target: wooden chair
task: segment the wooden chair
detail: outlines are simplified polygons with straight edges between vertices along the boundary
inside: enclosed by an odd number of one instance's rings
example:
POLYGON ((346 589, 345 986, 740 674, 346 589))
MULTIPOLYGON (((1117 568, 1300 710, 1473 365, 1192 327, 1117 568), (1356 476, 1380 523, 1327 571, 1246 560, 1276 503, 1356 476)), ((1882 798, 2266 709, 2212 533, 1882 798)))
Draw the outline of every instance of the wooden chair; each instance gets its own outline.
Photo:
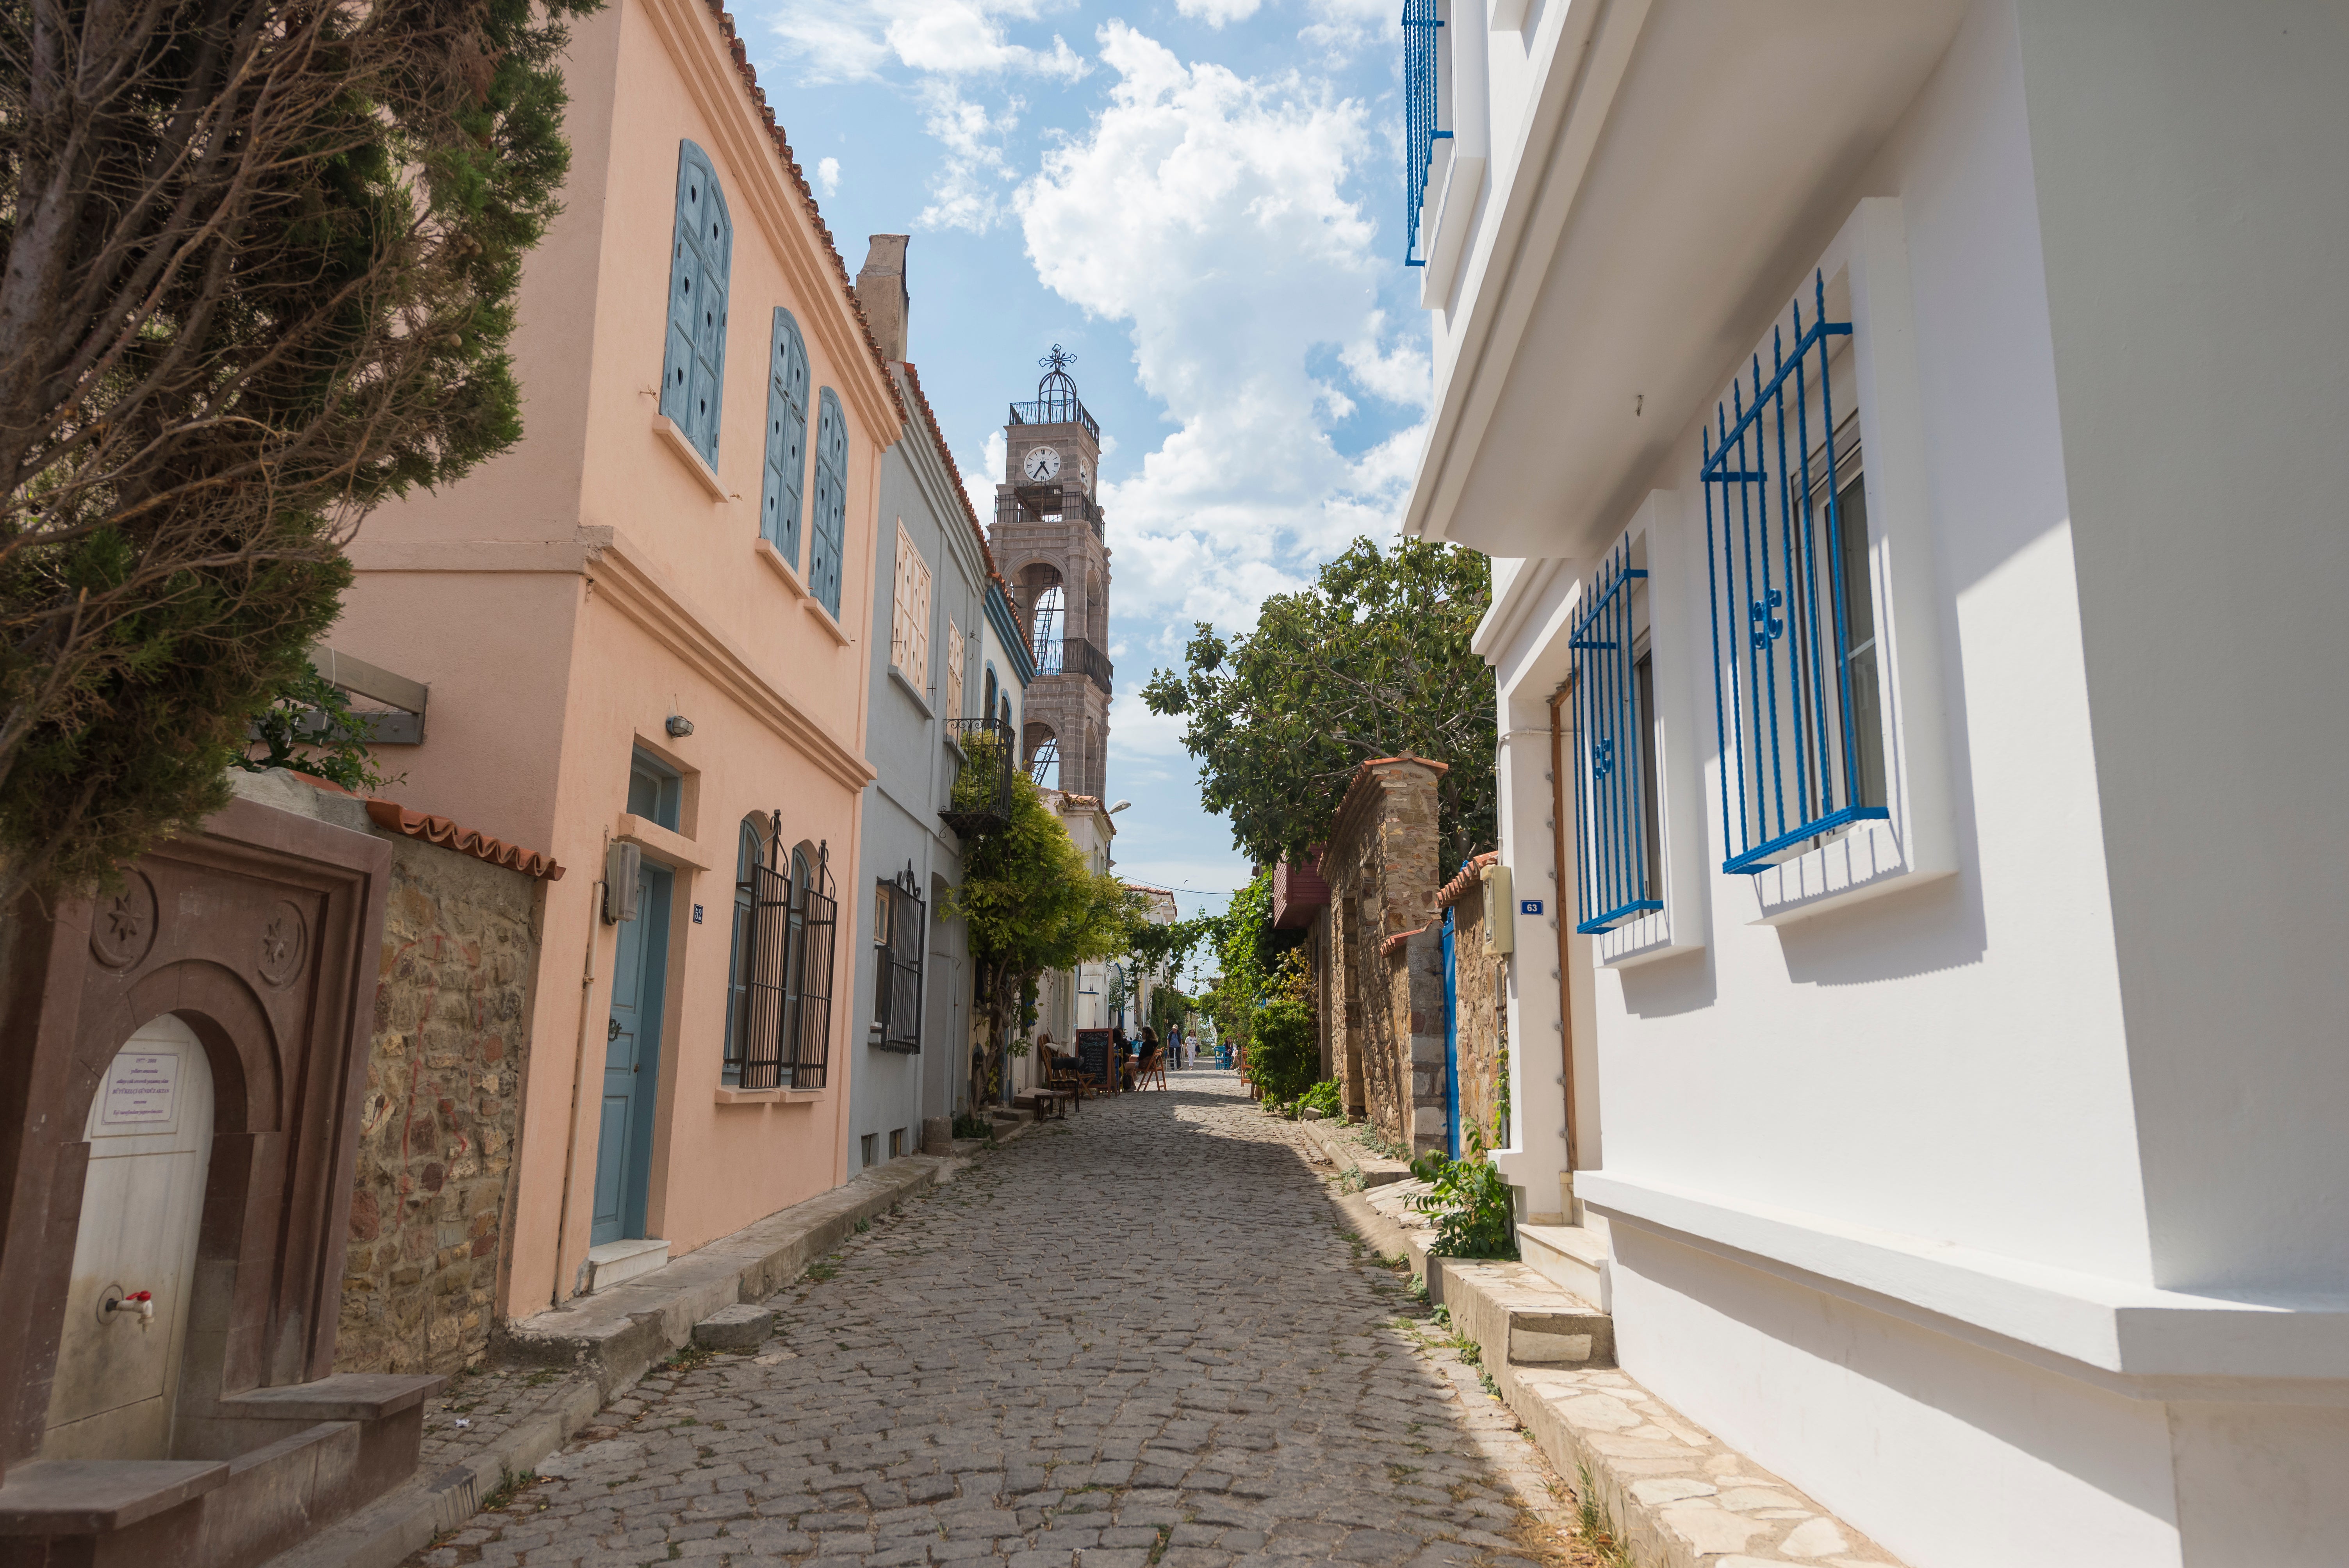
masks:
POLYGON ((1079 1109, 1089 1087, 1075 1058, 1052 1054, 1047 1057, 1047 1086, 1057 1093, 1066 1096, 1071 1106, 1079 1109))
POLYGON ((1137 1088, 1148 1088, 1154 1078, 1157 1087, 1163 1090, 1168 1088, 1165 1066, 1165 1052, 1163 1047, 1152 1050, 1143 1058, 1138 1074, 1137 1088))

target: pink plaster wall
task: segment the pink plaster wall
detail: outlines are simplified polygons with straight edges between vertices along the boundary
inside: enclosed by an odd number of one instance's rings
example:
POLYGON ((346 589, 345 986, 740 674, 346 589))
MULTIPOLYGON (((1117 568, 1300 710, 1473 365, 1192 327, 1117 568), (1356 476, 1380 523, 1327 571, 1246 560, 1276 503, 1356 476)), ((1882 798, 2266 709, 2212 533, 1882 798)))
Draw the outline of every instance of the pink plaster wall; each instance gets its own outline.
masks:
POLYGON ((450 490, 378 510, 352 551, 360 571, 333 645, 431 686, 426 744, 384 754, 406 779, 385 794, 556 857, 571 872, 550 889, 523 1121, 512 1273, 502 1313, 523 1316, 569 1293, 586 1244, 597 1096, 574 1092, 584 1021, 590 1085, 600 1066, 614 933, 594 913, 605 837, 625 808, 630 748, 642 743, 685 772, 683 837, 677 880, 647 1229, 681 1253, 837 1183, 844 1175, 852 919, 838 933, 831 1084, 812 1103, 718 1104, 736 824, 780 808, 788 840, 829 841, 837 886, 855 888, 874 536, 880 453, 899 430, 888 390, 818 236, 700 0, 622 0, 576 25, 567 66, 574 161, 563 214, 524 272, 514 353, 526 402, 523 442, 450 490), (841 643, 756 552, 771 309, 791 308, 809 345, 812 386, 838 391, 850 428, 841 643), (678 139, 697 141, 716 166, 735 226, 718 500, 656 433, 678 139), (742 669, 832 744, 794 738, 742 689, 742 669), (672 711, 692 718, 695 734, 673 741, 663 729, 672 711), (657 583, 654 611, 629 583, 657 583))

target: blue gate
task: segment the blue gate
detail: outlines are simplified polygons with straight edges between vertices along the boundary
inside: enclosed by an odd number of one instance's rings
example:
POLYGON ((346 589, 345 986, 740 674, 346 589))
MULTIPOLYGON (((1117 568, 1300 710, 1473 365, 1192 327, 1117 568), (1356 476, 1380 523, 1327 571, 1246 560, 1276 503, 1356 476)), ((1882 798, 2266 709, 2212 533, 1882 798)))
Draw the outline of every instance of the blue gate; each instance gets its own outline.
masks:
POLYGON ((1444 913, 1442 927, 1447 1144, 1450 1158, 1458 1159, 1462 1154, 1458 1054, 1458 994, 1454 913, 1448 907, 1444 913))

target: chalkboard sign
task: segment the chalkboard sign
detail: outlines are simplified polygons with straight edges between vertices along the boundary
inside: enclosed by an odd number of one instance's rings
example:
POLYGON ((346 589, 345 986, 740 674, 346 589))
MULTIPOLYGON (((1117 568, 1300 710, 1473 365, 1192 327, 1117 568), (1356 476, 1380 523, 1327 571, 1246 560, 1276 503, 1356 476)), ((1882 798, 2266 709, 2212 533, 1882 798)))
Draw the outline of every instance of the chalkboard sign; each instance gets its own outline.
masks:
POLYGON ((1086 1028, 1076 1030, 1076 1049, 1081 1074, 1109 1089, 1117 1086, 1113 1075, 1112 1030, 1105 1028, 1086 1028))

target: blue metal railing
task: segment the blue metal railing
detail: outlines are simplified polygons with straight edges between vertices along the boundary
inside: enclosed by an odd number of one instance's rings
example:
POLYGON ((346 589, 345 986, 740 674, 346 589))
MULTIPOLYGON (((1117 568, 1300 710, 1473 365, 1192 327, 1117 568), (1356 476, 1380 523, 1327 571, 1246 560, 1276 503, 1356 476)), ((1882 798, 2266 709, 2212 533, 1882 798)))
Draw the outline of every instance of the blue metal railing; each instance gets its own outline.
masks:
POLYGON ((1453 134, 1439 129, 1440 101, 1438 30, 1445 25, 1438 15, 1439 0, 1404 0, 1401 21, 1404 35, 1403 81, 1406 118, 1405 159, 1405 264, 1414 267, 1426 264, 1421 245, 1421 223, 1434 143, 1453 134))
POLYGON ((1649 576, 1645 569, 1630 567, 1628 538, 1609 555, 1593 579, 1591 597, 1568 638, 1575 663, 1577 836, 1579 848, 1580 934, 1597 934, 1662 906, 1649 872, 1656 848, 1647 841, 1644 727, 1650 717, 1640 712, 1634 661, 1633 584, 1649 576))
POLYGON ((1859 799, 1861 738, 1854 722, 1848 594, 1868 589, 1846 580, 1827 355, 1833 339, 1851 335, 1851 325, 1827 321, 1822 273, 1815 275, 1813 321, 1804 325, 1799 297, 1793 304, 1793 343, 1774 330, 1772 367, 1765 382, 1758 351, 1752 359, 1751 393, 1735 382, 1702 441, 1709 582, 1726 872, 1756 872, 1804 851, 1813 840, 1862 820, 1889 818, 1887 807, 1859 799))

